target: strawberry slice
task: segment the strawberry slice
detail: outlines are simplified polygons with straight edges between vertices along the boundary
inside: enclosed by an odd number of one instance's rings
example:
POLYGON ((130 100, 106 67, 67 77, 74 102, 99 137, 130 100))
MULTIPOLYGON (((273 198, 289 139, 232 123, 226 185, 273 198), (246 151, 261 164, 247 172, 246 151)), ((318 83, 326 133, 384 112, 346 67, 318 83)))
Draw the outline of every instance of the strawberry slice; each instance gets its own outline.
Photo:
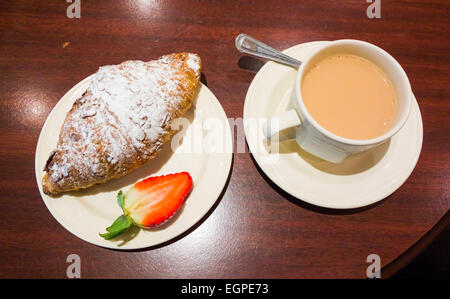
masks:
POLYGON ((120 190, 117 199, 124 213, 107 229, 107 233, 99 235, 108 240, 127 230, 133 224, 143 228, 150 228, 162 224, 174 215, 179 209, 192 187, 192 178, 188 172, 182 172, 178 173, 148 178, 137 183, 123 196, 120 190))

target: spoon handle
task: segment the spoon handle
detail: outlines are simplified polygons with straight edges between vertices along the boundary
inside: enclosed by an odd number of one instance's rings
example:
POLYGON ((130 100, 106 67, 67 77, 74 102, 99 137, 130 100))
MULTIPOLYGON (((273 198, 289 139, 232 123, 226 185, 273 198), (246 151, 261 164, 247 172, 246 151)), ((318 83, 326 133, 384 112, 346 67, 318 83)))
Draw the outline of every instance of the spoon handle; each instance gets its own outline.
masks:
POLYGON ((245 34, 242 33, 237 36, 235 41, 237 49, 241 52, 255 56, 278 62, 295 68, 299 68, 301 61, 299 61, 274 49, 267 45, 245 34))

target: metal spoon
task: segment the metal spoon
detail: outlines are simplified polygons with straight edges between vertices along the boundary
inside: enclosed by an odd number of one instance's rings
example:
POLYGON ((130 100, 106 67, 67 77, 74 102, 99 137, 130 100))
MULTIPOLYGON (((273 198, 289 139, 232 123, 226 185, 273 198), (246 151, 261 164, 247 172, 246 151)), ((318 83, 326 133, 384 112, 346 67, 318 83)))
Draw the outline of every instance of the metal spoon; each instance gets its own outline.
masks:
POLYGON ((258 57, 263 58, 281 63, 296 68, 300 67, 301 62, 293 58, 278 51, 256 39, 242 33, 237 36, 235 41, 236 47, 239 51, 248 54, 258 57))

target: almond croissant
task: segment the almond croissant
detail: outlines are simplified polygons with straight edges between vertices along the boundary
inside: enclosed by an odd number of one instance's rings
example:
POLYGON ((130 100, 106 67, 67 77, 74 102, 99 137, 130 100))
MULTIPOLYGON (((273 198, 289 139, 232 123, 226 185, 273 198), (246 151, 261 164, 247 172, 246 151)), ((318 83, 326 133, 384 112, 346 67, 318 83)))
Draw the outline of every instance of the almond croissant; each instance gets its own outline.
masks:
POLYGON ((81 98, 77 99, 68 113, 61 129, 56 149, 50 155, 44 169, 45 173, 42 184, 44 193, 53 194, 90 187, 127 174, 155 157, 163 145, 174 132, 171 128, 172 121, 186 112, 190 107, 199 83, 201 68, 201 60, 197 54, 187 53, 179 53, 163 56, 157 60, 147 62, 137 61, 126 61, 120 64, 101 67, 94 76, 88 88, 81 98))

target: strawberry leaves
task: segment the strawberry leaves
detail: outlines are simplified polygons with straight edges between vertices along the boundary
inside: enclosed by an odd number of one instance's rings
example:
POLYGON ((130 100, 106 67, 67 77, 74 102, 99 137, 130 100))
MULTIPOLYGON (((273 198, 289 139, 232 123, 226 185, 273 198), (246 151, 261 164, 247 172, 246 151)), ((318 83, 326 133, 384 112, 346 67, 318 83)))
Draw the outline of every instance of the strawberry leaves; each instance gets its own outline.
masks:
MULTIPOLYGON (((134 222, 130 216, 123 214, 116 219, 110 227, 106 228, 107 232, 107 233, 102 234, 98 234, 102 237, 107 240, 109 240, 122 233, 128 229, 134 222)), ((117 201, 122 210, 125 212, 124 207, 124 200, 125 200, 121 191, 120 190, 117 196, 117 201)))
POLYGON ((133 221, 130 216, 126 215, 120 215, 114 222, 110 227, 106 228, 107 232, 107 233, 102 234, 98 234, 102 237, 107 240, 109 240, 122 233, 128 229, 133 223, 133 221))
POLYGON ((118 196, 117 194, 117 199, 118 203, 122 210, 124 210, 124 198, 122 192, 123 191, 119 191, 118 196))

